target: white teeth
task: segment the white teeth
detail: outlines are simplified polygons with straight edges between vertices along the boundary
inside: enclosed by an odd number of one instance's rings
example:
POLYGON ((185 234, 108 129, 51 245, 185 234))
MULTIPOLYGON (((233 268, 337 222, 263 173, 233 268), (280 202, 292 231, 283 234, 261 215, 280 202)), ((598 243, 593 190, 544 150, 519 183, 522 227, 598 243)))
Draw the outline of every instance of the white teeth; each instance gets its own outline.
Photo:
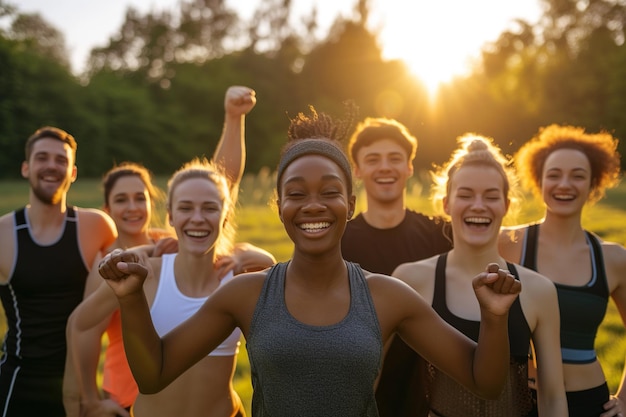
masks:
POLYGON ((464 219, 466 223, 483 224, 490 224, 492 219, 480 217, 469 217, 464 219))
POLYGON ((321 230, 330 226, 330 222, 319 222, 317 223, 306 223, 299 225, 300 228, 304 230, 311 231, 321 230))
POLYGON ((560 200, 573 200, 575 197, 571 195, 563 194, 558 194, 554 195, 554 198, 560 200))
POLYGON ((392 178, 380 178, 376 180, 377 183, 381 183, 386 184, 395 182, 396 181, 392 178))
POLYGON ((195 237, 205 237, 209 235, 209 232, 205 231, 189 231, 189 230, 185 232, 188 236, 195 237))

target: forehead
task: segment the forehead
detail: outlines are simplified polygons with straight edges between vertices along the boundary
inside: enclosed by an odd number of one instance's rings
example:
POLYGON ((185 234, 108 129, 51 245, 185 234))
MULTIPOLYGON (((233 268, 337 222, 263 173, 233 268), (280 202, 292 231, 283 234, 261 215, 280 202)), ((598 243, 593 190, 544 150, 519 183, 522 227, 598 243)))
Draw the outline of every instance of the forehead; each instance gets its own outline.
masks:
POLYGON ((45 153, 68 156, 72 156, 72 150, 70 146, 66 143, 56 139, 50 138, 43 138, 34 142, 32 148, 32 155, 39 153, 45 153))
POLYGON ((385 154, 400 153, 407 156, 406 150, 395 140, 388 138, 381 138, 367 145, 362 146, 358 151, 357 154, 358 157, 363 157, 372 154, 385 154))
POLYGON ((121 193, 126 193, 131 192, 133 193, 140 192, 142 193, 147 191, 147 188, 143 181, 136 175, 126 175, 119 178, 115 183, 112 188, 112 194, 121 193))
POLYGON ((468 165, 460 168, 453 176, 451 180, 451 186, 454 188, 461 188, 475 190, 503 190, 505 181, 501 173, 494 167, 482 165, 468 165))
POLYGON ((590 166, 590 162, 586 155, 582 151, 574 149, 557 149, 549 154, 544 165, 544 171, 550 169, 584 169, 588 170, 590 166))
POLYGON ((348 181, 341 168, 333 161, 325 156, 313 154, 309 154, 300 157, 296 159, 290 164, 286 168, 282 177, 282 183, 286 183, 294 180, 295 179, 309 179, 327 176, 334 177, 338 177, 344 182, 348 181))
POLYGON ((213 181, 208 178, 201 178, 195 177, 182 180, 174 189, 172 192, 172 201, 221 201, 225 200, 224 199, 217 186, 213 181))

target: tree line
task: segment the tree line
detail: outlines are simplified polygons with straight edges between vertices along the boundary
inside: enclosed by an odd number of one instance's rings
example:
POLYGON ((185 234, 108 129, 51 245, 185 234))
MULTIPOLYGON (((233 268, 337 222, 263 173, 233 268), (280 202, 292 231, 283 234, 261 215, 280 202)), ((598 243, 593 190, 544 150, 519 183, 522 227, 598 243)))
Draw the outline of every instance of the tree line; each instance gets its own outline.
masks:
MULTIPOLYGON (((222 0, 182 0, 175 9, 141 13, 129 6, 123 24, 104 46, 92 49, 85 73, 72 74, 62 32, 36 14, 25 14, 6 0, 0 2, 0 54, 0 177, 17 178, 26 138, 41 125, 56 125, 74 134, 79 144, 77 165, 81 176, 98 177, 112 165, 126 160, 141 161, 156 174, 169 174, 194 155, 210 155, 220 135, 223 123, 223 95, 228 85, 246 85, 255 89, 260 100, 246 122, 249 173, 277 165, 279 150, 285 142, 289 119, 312 105, 322 111, 341 116, 344 100, 353 99, 359 107, 359 117, 393 117, 404 123, 419 140, 416 168, 424 169, 443 162, 456 146, 456 137, 468 131, 494 137, 503 150, 512 153, 542 126, 553 123, 576 124, 593 131, 608 130, 621 140, 620 153, 626 148, 626 53, 625 38, 626 4, 618 0, 540 0, 543 13, 539 22, 515 21, 515 26, 485 45, 469 76, 458 77, 441 88, 435 101, 431 100, 425 87, 400 60, 384 60, 377 32, 368 28, 369 0, 356 0, 351 16, 339 17, 321 40, 314 36, 319 25, 315 7, 297 24, 292 23, 291 0, 259 0, 251 18, 244 20, 222 0)), ((435 65, 436 57, 423 57, 423 65, 435 65)), ((449 36, 463 36, 451 27, 449 36)), ((411 39, 409 44, 431 39, 411 39)))

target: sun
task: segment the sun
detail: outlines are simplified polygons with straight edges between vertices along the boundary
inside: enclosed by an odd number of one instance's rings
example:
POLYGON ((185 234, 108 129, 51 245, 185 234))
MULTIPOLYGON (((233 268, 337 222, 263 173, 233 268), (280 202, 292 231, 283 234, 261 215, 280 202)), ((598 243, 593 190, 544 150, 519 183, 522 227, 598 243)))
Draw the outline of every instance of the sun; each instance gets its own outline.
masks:
POLYGON ((457 76, 466 75, 469 71, 469 63, 471 59, 469 56, 462 56, 460 51, 458 56, 451 53, 453 49, 454 45, 449 45, 441 44, 437 46, 433 45, 420 51, 412 50, 408 48, 395 51, 392 48, 388 53, 390 58, 399 59, 405 64, 408 70, 419 82, 423 84, 431 98, 435 98, 440 86, 451 81, 457 76))
POLYGON ((433 1, 419 0, 407 2, 403 0, 376 0, 371 15, 371 26, 377 30, 379 42, 385 59, 402 59, 412 74, 424 84, 433 99, 440 85, 449 82, 455 77, 469 74, 473 64, 479 60, 482 48, 489 42, 494 42, 505 29, 515 27, 515 19, 522 19, 531 22, 541 14, 538 2, 525 1, 515 2, 507 2, 500 0, 461 0, 433 1))
POLYGON ((475 41, 475 34, 466 34, 450 30, 449 12, 443 15, 443 10, 438 11, 433 9, 445 7, 446 2, 428 2, 429 6, 428 13, 401 13, 393 12, 393 19, 388 16, 383 23, 384 27, 379 36, 383 53, 384 59, 399 59, 403 61, 409 70, 426 88, 431 98, 434 98, 440 85, 449 82, 456 76, 466 75, 469 71, 470 63, 480 52, 480 41, 475 41), (447 15, 447 21, 444 26, 438 16, 447 15))

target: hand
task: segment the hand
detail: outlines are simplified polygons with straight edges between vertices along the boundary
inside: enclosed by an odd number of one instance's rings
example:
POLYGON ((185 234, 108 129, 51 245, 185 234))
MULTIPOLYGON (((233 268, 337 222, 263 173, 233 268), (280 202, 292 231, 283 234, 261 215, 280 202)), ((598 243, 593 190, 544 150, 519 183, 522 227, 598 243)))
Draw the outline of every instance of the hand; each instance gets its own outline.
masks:
POLYGON ((146 255, 140 252, 129 250, 116 249, 104 257, 100 263, 98 269, 100 274, 114 291, 116 296, 121 297, 142 290, 144 280, 146 279, 148 272, 146 255))
POLYGON ((243 86, 232 86, 228 88, 225 97, 225 111, 227 115, 236 116, 244 115, 250 112, 256 103, 256 95, 253 89, 243 86))
POLYGON ((602 417, 610 417, 612 416, 623 417, 624 404, 623 403, 618 396, 611 395, 609 400, 602 406, 606 411, 599 416, 602 417))
POLYGON ((161 256, 164 254, 170 254, 178 252, 178 240, 173 237, 166 237, 157 241, 152 252, 152 256, 157 257, 161 256))
POLYGON ((505 315, 521 291, 521 283, 508 271, 499 268, 498 264, 492 263, 487 266, 486 271, 475 277, 473 281, 473 287, 481 308, 486 310, 495 315, 505 315))
POLYGON ((237 270, 238 264, 233 256, 220 256, 215 262, 214 267, 218 272, 218 277, 220 280, 226 276, 228 272, 232 270, 234 275, 237 275, 237 270))

